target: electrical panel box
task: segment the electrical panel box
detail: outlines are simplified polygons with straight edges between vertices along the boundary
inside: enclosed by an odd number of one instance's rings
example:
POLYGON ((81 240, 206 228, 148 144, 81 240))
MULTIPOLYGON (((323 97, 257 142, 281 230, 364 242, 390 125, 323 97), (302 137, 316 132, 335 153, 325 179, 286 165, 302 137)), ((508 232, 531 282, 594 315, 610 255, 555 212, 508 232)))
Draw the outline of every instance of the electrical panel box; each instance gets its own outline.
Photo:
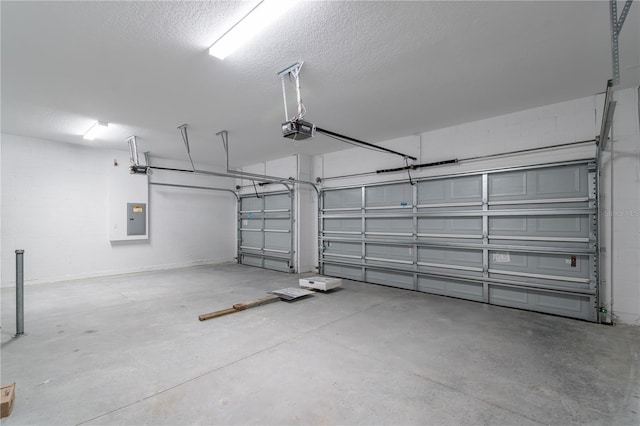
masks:
POLYGON ((127 236, 141 236, 146 235, 146 203, 127 203, 127 236))

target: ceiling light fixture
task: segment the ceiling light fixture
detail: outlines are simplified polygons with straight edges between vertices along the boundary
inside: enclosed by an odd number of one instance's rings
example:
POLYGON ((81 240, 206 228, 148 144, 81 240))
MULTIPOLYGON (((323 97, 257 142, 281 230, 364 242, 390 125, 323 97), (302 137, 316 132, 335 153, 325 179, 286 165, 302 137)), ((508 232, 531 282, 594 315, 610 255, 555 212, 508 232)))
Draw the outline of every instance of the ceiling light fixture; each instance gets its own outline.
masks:
POLYGON ((84 133, 83 138, 87 140, 93 140, 99 135, 106 129, 108 128, 108 122, 103 122, 97 121, 84 133))
POLYGON ((217 40, 209 49, 209 54, 222 60, 238 48, 243 45, 261 31, 285 12, 297 2, 297 0, 275 1, 277 0, 264 0, 259 2, 256 6, 217 40))

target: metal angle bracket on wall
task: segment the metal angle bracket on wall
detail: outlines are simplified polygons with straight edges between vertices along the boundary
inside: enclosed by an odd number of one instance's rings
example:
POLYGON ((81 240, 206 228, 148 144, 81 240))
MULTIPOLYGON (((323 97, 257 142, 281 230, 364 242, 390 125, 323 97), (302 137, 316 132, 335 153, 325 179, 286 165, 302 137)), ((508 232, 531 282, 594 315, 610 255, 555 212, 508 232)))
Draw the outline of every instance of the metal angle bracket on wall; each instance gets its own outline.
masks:
POLYGON ((613 84, 616 85, 620 83, 619 54, 619 35, 633 0, 626 0, 619 18, 617 14, 617 0, 610 0, 610 14, 611 36, 612 62, 613 84))
POLYGON ((609 138, 609 134, 612 123, 616 105, 616 101, 612 100, 613 90, 613 80, 608 80, 607 84, 607 88, 605 92, 605 96, 602 120, 601 121, 601 127, 600 132, 596 139, 597 143, 597 149, 596 160, 599 165, 600 159, 600 154, 606 147, 609 138))

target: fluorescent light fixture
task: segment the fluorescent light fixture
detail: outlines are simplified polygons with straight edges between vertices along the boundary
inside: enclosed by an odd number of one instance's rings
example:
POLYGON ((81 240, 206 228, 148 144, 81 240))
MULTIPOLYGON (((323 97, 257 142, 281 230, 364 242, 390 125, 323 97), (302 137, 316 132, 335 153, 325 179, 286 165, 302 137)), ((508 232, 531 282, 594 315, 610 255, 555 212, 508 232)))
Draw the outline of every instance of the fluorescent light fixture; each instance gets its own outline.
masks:
POLYGON ((83 136, 84 139, 89 140, 93 140, 98 136, 106 129, 108 128, 108 124, 109 123, 105 122, 96 121, 85 133, 83 136))
POLYGON ((209 54, 222 60, 251 39, 295 4, 298 0, 263 0, 256 5, 252 10, 233 26, 214 43, 209 49, 209 54))

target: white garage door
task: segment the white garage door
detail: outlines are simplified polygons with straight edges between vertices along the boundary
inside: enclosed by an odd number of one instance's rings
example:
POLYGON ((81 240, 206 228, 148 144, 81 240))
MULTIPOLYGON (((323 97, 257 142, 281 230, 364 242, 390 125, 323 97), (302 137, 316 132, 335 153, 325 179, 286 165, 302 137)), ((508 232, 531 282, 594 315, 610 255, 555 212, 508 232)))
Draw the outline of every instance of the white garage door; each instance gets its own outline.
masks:
POLYGON ((583 161, 425 179, 412 186, 409 182, 389 183, 323 190, 322 199, 320 267, 323 274, 362 281, 594 321, 598 321, 598 284, 596 182, 597 176, 595 163, 583 161))

